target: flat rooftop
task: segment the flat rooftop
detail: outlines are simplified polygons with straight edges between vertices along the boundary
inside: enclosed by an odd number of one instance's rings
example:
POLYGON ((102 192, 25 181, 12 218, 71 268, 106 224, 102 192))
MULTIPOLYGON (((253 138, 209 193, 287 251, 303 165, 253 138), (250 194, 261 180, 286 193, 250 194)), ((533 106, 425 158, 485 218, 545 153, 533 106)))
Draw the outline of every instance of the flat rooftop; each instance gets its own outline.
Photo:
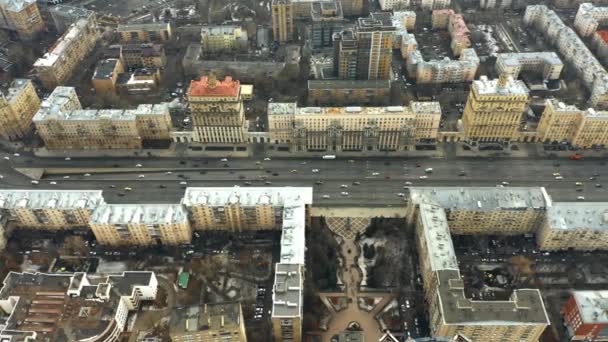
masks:
POLYGON ((308 80, 308 88, 311 89, 390 89, 390 80, 308 80))
POLYGON ((161 22, 151 23, 129 24, 122 24, 117 26, 117 32, 122 32, 143 31, 156 31, 167 30, 169 26, 169 23, 161 22))
POLYGON ((63 56, 70 50, 72 45, 82 39, 83 33, 87 27, 91 24, 91 19, 80 18, 75 23, 71 24, 67 31, 56 41, 51 50, 46 53, 34 63, 34 67, 45 67, 54 66, 58 61, 63 60, 63 56))
POLYGON ((92 109, 80 109, 68 111, 65 111, 58 108, 54 110, 39 110, 34 117, 33 122, 40 122, 50 120, 80 121, 103 120, 101 119, 116 121, 132 121, 136 120, 137 116, 144 115, 168 115, 169 110, 167 103, 162 103, 158 104, 144 104, 140 105, 135 109, 104 109, 100 110, 92 109))
POLYGON ((526 289, 514 290, 508 301, 479 301, 466 298, 464 292, 464 284, 458 270, 438 270, 437 274, 438 278, 438 298, 443 314, 443 319, 446 324, 463 325, 550 325, 549 319, 539 289, 526 289))
POLYGON ((297 107, 297 105, 292 103, 269 103, 268 108, 268 115, 285 115, 308 116, 364 115, 393 115, 404 114, 402 115, 420 114, 441 115, 441 108, 439 102, 410 102, 410 106, 365 107, 356 106, 340 107, 297 107))
POLYGON ((176 224, 188 222, 188 216, 187 212, 183 206, 178 204, 113 204, 109 205, 102 205, 95 209, 91 216, 90 223, 93 224, 176 224))
POLYGON ((501 209, 505 210, 514 209, 544 209, 551 206, 551 200, 543 187, 435 187, 412 187, 410 191, 411 200, 415 203, 424 203, 435 204, 447 209, 455 209, 479 211, 491 211, 501 209))
POLYGON ((19 12, 23 10, 28 6, 32 4, 36 3, 36 0, 0 0, 0 7, 8 11, 17 12, 19 12))
POLYGON ((530 92, 523 81, 514 79, 510 75, 507 81, 502 87, 499 83, 499 79, 490 80, 485 76, 481 76, 479 80, 473 81, 472 89, 474 89, 476 94, 483 95, 495 95, 500 96, 519 95, 523 95, 527 96, 530 92))
POLYGON ((302 311, 303 307, 302 298, 303 285, 302 264, 289 264, 277 263, 275 269, 275 278, 273 290, 273 298, 272 317, 286 317, 302 317, 302 311))
POLYGON ((190 306, 173 310, 169 324, 170 335, 211 330, 218 330, 233 327, 238 327, 241 323, 241 305, 237 302, 232 303, 227 303, 205 304, 201 306, 190 306))
POLYGON ((49 11, 63 15, 67 16, 76 17, 87 17, 93 14, 94 12, 85 8, 72 6, 63 4, 57 4, 49 7, 49 11))
POLYGON ((32 209, 95 209, 97 206, 105 203, 101 190, 0 190, 0 208, 5 209, 27 208, 32 209))
POLYGON ((100 80, 104 80, 111 79, 113 75, 117 65, 120 61, 117 59, 107 59, 99 62, 97 66, 93 75, 92 79, 100 80))
POLYGON ((308 204, 312 204, 312 188, 308 187, 236 187, 187 187, 182 200, 182 204, 189 206, 203 205, 210 206, 224 206, 237 203, 243 206, 254 206, 267 204, 273 206, 297 205, 301 203, 308 204))
POLYGON ((570 229, 574 230, 579 229, 604 230, 608 230, 608 203, 604 202, 557 202, 547 209, 547 221, 551 229, 561 229, 565 230, 570 229))
POLYGON ((599 290, 597 291, 573 291, 572 293, 581 316, 581 320, 583 324, 608 324, 608 291, 604 290, 599 290))
POLYGON ((357 23, 357 30, 362 32, 375 31, 385 31, 387 32, 396 31, 396 28, 392 24, 392 15, 387 12, 374 12, 370 13, 369 17, 362 17, 358 18, 357 23))
POLYGON ((501 53, 497 54, 497 63, 501 62, 509 66, 519 66, 523 62, 527 63, 536 62, 544 64, 555 65, 563 65, 563 63, 559 57, 555 52, 525 52, 521 53, 501 53))
POLYGON ((17 78, 12 81, 8 89, 4 91, 0 90, 0 97, 4 96, 9 103, 17 99, 25 89, 31 82, 31 79, 17 78))
POLYGON ((458 270, 458 264, 445 211, 442 207, 436 205, 421 203, 419 209, 420 220, 423 226, 423 237, 424 237, 431 268, 434 271, 446 269, 458 270))

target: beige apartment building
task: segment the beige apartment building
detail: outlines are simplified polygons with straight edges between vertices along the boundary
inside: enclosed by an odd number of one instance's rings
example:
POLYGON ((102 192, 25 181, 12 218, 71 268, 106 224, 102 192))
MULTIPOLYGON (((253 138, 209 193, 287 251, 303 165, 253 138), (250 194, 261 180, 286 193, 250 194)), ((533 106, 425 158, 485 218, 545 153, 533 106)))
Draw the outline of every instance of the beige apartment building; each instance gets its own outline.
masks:
POLYGON ((78 19, 56 42, 53 47, 34 63, 34 67, 44 87, 50 90, 59 85, 62 85, 72 77, 75 71, 81 67, 81 63, 94 48, 98 38, 97 23, 94 16, 89 16, 91 17, 78 19))
POLYGON ((338 105, 338 106, 359 105, 384 105, 388 103, 390 99, 390 80, 308 80, 308 94, 307 103, 311 106, 338 105))
POLYGON ((517 79, 521 71, 528 71, 541 72, 543 79, 559 79, 564 66, 563 62, 555 52, 526 52, 524 53, 502 53, 498 54, 495 66, 496 70, 499 75, 507 75, 517 79))
POLYGON ((102 60, 98 63, 91 80, 92 85, 95 90, 96 94, 116 94, 116 84, 120 74, 124 73, 124 68, 120 59, 113 58, 102 60))
POLYGON ((529 99, 529 91, 523 82, 503 75, 499 79, 489 80, 484 76, 473 82, 463 114, 464 135, 466 140, 482 142, 508 142, 517 140, 520 124, 529 99))
POLYGON ((89 223, 91 229, 96 239, 100 244, 113 246, 130 245, 148 246, 153 245, 174 245, 190 243, 192 235, 187 212, 183 206, 178 204, 114 204, 98 206, 92 213, 89 223))
POLYGON ((240 26, 232 25, 204 25, 201 29, 201 45, 204 53, 216 53, 224 51, 246 50, 248 46, 248 40, 247 31, 240 26))
POLYGON ((589 108, 584 114, 580 125, 572 141, 572 145, 577 146, 582 148, 603 147, 608 145, 608 112, 605 111, 599 112, 589 108))
POLYGON ((87 227, 91 214, 96 207, 105 203, 101 191, 59 190, 2 190, 0 194, 0 208, 7 217, 16 224, 17 228, 23 228, 47 230, 60 230, 87 227))
POLYGON ((151 44, 147 43, 145 44, 128 44, 111 46, 110 48, 114 51, 115 56, 120 59, 124 66, 130 68, 163 68, 166 63, 166 56, 164 47, 160 44, 151 44))
POLYGON ((15 79, 5 93, 0 88, 0 136, 6 139, 13 140, 22 138, 30 132, 33 126, 31 120, 40 107, 40 100, 30 79, 15 79))
POLYGON ((303 287, 304 275, 303 264, 283 263, 277 263, 275 269, 275 279, 273 289, 273 303, 271 319, 272 329, 274 341, 285 341, 302 342, 303 297, 303 287))
POLYGON ((168 105, 164 103, 153 105, 140 105, 135 109, 126 110, 118 109, 95 110, 91 109, 81 109, 79 101, 73 88, 69 87, 58 87, 42 104, 40 109, 34 117, 33 121, 40 136, 48 149, 141 149, 143 140, 169 140, 172 126, 168 105))
POLYGON ((291 0, 272 0, 272 27, 274 40, 282 43, 290 41, 293 39, 294 31, 294 8, 291 0))
POLYGON ((45 30, 45 25, 40 13, 36 0, 0 0, 0 28, 15 32, 20 39, 31 39, 41 32, 45 30))
POLYGON ((169 331, 170 337, 172 342, 206 342, 210 341, 235 342, 247 342, 243 315, 240 302, 233 303, 227 303, 205 304, 201 306, 191 306, 173 310, 170 321, 169 331))
MULTIPOLYGON (((426 302, 429 309, 429 319, 432 337, 452 337, 458 334, 466 335, 473 342, 500 341, 536 342, 549 324, 548 316, 539 289, 516 289, 508 300, 499 301, 477 300, 466 297, 464 289, 465 284, 460 274, 458 264, 450 233, 456 233, 461 230, 452 226, 468 221, 468 218, 450 217, 452 211, 471 205, 476 199, 478 207, 490 210, 499 202, 500 206, 512 208, 514 216, 518 207, 523 208, 527 204, 534 206, 536 202, 545 202, 535 197, 543 197, 544 189, 516 188, 516 197, 510 198, 511 189, 491 188, 468 189, 450 188, 413 188, 407 216, 415 224, 417 246, 426 302)), ((490 234, 500 229, 495 227, 485 233, 490 234)), ((507 227, 506 234, 511 233, 507 227)))
POLYGON ((429 144, 435 142, 441 116, 441 109, 438 102, 411 102, 409 106, 367 107, 298 107, 296 103, 269 103, 268 110, 268 126, 271 143, 289 145, 291 152, 338 152, 361 151, 403 151, 412 149, 416 144, 429 144))
POLYGON ((608 207, 606 203, 560 202, 555 204, 547 210, 547 215, 542 225, 536 234, 537 244, 541 250, 565 250, 569 249, 589 251, 590 250, 608 250, 608 207))
POLYGON ((244 116, 243 95, 242 96, 243 87, 238 80, 234 80, 229 75, 222 81, 219 80, 212 74, 208 76, 202 76, 200 80, 191 81, 188 91, 188 101, 192 114, 195 140, 199 142, 210 143, 227 143, 232 144, 245 142, 245 138, 244 134, 247 130, 247 123, 244 116))
POLYGON ((129 24, 118 25, 116 30, 120 37, 121 42, 126 43, 143 43, 166 42, 172 39, 172 31, 170 23, 160 22, 155 23, 129 24))

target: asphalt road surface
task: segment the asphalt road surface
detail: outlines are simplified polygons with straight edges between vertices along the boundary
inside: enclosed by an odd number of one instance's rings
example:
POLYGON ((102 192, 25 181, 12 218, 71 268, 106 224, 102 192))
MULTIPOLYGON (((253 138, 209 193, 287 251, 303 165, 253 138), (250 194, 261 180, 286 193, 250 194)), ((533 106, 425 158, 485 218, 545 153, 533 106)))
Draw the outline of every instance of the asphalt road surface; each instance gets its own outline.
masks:
POLYGON ((23 154, 17 157, 10 154, 0 153, 0 183, 5 188, 74 189, 102 189, 108 203, 174 203, 180 200, 186 186, 313 186, 315 202, 320 204, 358 206, 395 206, 404 202, 399 193, 407 193, 407 186, 496 186, 508 181, 508 186, 544 186, 555 201, 576 201, 578 196, 584 196, 586 201, 608 201, 608 193, 602 181, 608 178, 608 171, 603 160, 587 159, 576 161, 564 159, 508 159, 378 158, 324 160, 320 158, 310 159, 275 159, 271 160, 233 159, 223 162, 219 159, 131 158, 83 158, 68 160, 60 158, 39 158, 23 154), (12 168, 66 168, 66 173, 46 174, 37 185, 31 184, 30 179, 17 172, 12 168), (432 173, 425 173, 425 168, 433 168, 432 173), (99 174, 97 168, 102 168, 107 171, 99 174), (559 173, 563 179, 556 179, 555 173, 559 173), (131 187, 133 191, 125 191, 124 187, 131 187), (576 186, 575 182, 582 182, 583 186, 576 186), (131 171, 115 173, 127 169, 131 171))

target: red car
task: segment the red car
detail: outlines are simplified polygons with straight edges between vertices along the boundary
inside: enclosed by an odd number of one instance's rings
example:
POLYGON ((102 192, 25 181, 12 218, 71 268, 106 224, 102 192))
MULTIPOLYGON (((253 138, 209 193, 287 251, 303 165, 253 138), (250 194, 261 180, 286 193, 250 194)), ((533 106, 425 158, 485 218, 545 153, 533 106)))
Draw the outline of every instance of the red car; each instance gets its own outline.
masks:
POLYGON ((583 159, 583 156, 578 154, 573 154, 575 155, 572 155, 568 158, 571 160, 579 160, 583 159))

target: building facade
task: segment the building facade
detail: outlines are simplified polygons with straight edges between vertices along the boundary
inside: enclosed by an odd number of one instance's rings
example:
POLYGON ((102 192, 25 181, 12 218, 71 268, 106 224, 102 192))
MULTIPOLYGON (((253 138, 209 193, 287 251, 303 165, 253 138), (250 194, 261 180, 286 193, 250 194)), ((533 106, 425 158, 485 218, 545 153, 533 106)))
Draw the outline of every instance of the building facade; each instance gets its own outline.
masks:
POLYGON ((329 2, 316 2, 311 5, 311 15, 312 23, 310 31, 310 38, 312 47, 315 48, 331 47, 333 44, 333 35, 342 29, 345 23, 341 3, 340 1, 333 1, 329 2))
POLYGON ((238 50, 246 50, 248 46, 248 40, 247 31, 239 26, 233 25, 204 25, 201 29, 201 45, 204 53, 215 53, 238 50))
POLYGON ((558 55, 554 52, 530 52, 528 53, 502 53, 498 54, 495 66, 496 72, 500 75, 507 75, 517 79, 521 71, 528 71, 541 72, 543 79, 559 79, 564 66, 558 55))
POLYGON ((345 30, 334 35, 334 68, 339 79, 376 80, 389 79, 391 72, 392 51, 396 28, 392 25, 392 21, 390 13, 371 13, 369 18, 359 18, 355 29, 345 30))
POLYGON ((143 141, 164 140, 170 140, 170 133, 172 126, 168 105, 164 103, 153 105, 140 105, 135 109, 128 110, 114 109, 100 110, 82 109, 73 88, 67 87, 58 87, 41 106, 33 120, 39 134, 48 149, 141 149, 143 141))
POLYGON ((243 315, 240 302, 229 303, 205 304, 201 306, 191 306, 174 310, 171 316, 169 331, 172 342, 201 342, 212 341, 218 338, 225 342, 247 342, 243 315))
POLYGON ((459 57, 464 49, 470 48, 471 44, 469 36, 470 32, 464 20, 464 17, 460 14, 456 14, 452 9, 441 9, 432 11, 432 27, 435 29, 447 29, 450 34, 451 40, 450 46, 455 57, 459 57))
POLYGON ((294 23, 294 4, 289 0, 272 0, 272 28, 274 40, 278 42, 283 43, 293 40, 295 28, 294 23))
POLYGON ((105 203, 101 191, 43 190, 5 190, 0 192, 0 208, 5 216, 19 228, 47 230, 60 230, 87 227, 92 212, 98 206, 105 203))
POLYGON ((51 50, 46 53, 34 63, 34 67, 44 87, 50 90, 54 89, 57 85, 62 85, 71 78, 76 70, 81 67, 81 62, 94 48, 98 38, 97 24, 94 16, 78 19, 56 42, 51 50))
POLYGON ((124 45, 120 45, 110 46, 112 57, 120 59, 123 65, 127 68, 164 68, 166 61, 165 48, 160 44, 126 44, 124 45))
MULTIPOLYGON (((402 42, 408 39, 405 36, 411 35, 414 40, 413 34, 407 32, 413 32, 415 28, 416 18, 416 12, 412 11, 394 11, 392 17, 392 23, 396 30, 394 38, 393 47, 394 50, 400 50, 402 47, 402 42)), ((417 49, 417 42, 416 47, 417 49)))
POLYGON ((166 42, 172 39, 172 31, 170 23, 160 22, 155 23, 129 24, 118 25, 116 30, 122 43, 159 43, 166 42))
POLYGON ((96 239, 100 244, 113 246, 130 245, 148 246, 155 245, 171 245, 186 244, 191 242, 192 234, 186 210, 182 205, 174 204, 148 204, 134 205, 115 204, 111 205, 102 205, 96 208, 90 218, 89 225, 96 239))
POLYGON ((604 290, 596 291, 574 291, 561 311, 567 331, 568 336, 571 341, 601 341, 608 340, 608 315, 605 309, 608 304, 608 291, 604 290))
POLYGON ((410 7, 410 0, 381 0, 379 1, 380 9, 383 11, 399 10, 406 9, 410 7))
POLYGON ((463 120, 465 139, 470 141, 487 142, 509 142, 517 139, 522 117, 529 100, 529 91, 523 82, 503 75, 497 80, 489 80, 483 75, 480 80, 474 81, 463 113, 463 120))
POLYGON ((124 68, 120 59, 112 59, 107 59, 99 61, 93 75, 91 81, 96 93, 101 95, 106 94, 116 94, 116 84, 120 74, 124 73, 124 68))
POLYGON ((33 38, 43 31, 44 31, 45 27, 41 14, 37 5, 36 0, 0 0, 0 28, 15 32, 19 38, 27 40, 33 38))
POLYGON ((452 60, 446 57, 442 60, 435 60, 425 61, 422 56, 421 52, 417 48, 417 44, 414 38, 412 41, 413 35, 406 35, 402 43, 402 54, 409 52, 406 65, 408 76, 416 79, 417 84, 432 84, 451 83, 470 82, 474 80, 480 63, 480 60, 474 49, 463 49, 458 60, 452 60), (408 41, 404 40, 409 37, 408 41))
POLYGON ((15 79, 6 92, 0 91, 0 136, 9 140, 14 140, 22 138, 32 131, 32 119, 40 107, 40 100, 30 79, 15 79))
POLYGON ((347 152, 380 151, 391 152, 411 150, 416 144, 432 144, 436 141, 441 114, 441 109, 438 102, 413 102, 407 107, 400 106, 378 107, 299 107, 294 103, 270 103, 268 109, 268 120, 270 139, 272 143, 287 145, 291 152, 347 152))
POLYGON ((580 4, 580 5, 576 14, 574 22, 574 27, 579 34, 583 37, 587 37, 593 35, 597 31, 599 24, 605 24, 608 19, 608 7, 597 7, 590 2, 580 4))
POLYGON ((222 81, 218 80, 212 73, 210 76, 203 76, 199 81, 192 81, 188 90, 188 102, 192 113, 193 125, 195 132, 196 141, 207 143, 242 143, 246 140, 244 134, 247 130, 247 123, 244 116, 244 110, 241 92, 242 87, 239 81, 235 80, 228 76, 222 81))
POLYGON ((390 97, 390 80, 370 80, 366 81, 346 80, 308 80, 308 94, 307 103, 311 106, 321 106, 336 105, 340 106, 359 105, 386 105, 390 97))

